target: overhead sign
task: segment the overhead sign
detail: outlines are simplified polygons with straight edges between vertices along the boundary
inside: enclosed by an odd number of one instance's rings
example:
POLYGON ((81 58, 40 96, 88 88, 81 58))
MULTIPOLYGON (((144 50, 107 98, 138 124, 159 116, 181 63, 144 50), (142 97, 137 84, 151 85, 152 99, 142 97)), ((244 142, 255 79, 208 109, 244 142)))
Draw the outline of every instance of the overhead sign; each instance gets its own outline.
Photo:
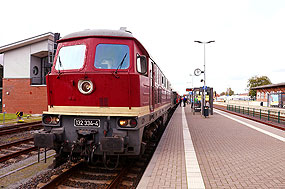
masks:
POLYGON ((186 88, 186 91, 193 91, 193 89, 191 88, 186 88))

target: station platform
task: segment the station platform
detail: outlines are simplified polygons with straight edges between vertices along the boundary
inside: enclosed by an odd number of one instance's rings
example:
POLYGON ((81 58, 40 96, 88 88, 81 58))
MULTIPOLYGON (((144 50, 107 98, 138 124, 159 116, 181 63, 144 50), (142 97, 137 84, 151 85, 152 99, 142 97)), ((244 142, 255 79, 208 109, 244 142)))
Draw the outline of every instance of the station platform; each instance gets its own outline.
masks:
POLYGON ((193 188, 197 189, 204 188, 285 188, 285 132, 250 120, 214 109, 214 115, 204 118, 198 113, 193 114, 189 107, 178 107, 173 115, 141 180, 137 188, 193 188))

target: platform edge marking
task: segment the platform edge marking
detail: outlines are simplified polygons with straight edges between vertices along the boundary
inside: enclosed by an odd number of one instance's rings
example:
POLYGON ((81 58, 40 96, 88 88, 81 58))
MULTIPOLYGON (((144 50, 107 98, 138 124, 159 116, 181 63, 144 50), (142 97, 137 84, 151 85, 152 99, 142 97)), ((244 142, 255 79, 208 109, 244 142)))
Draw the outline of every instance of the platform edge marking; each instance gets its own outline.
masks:
POLYGON ((187 122, 185 112, 183 107, 182 109, 182 117, 183 133, 183 137, 185 152, 186 170, 187 180, 187 184, 189 189, 205 189, 204 181, 203 180, 200 169, 199 165, 195 151, 190 133, 190 131, 187 122))
POLYGON ((262 133, 270 136, 283 142, 285 142, 285 138, 278 135, 274 134, 270 132, 254 126, 250 124, 237 119, 225 114, 220 112, 221 111, 215 110, 213 110, 217 113, 223 116, 233 120, 242 124, 246 126, 256 130, 262 133))

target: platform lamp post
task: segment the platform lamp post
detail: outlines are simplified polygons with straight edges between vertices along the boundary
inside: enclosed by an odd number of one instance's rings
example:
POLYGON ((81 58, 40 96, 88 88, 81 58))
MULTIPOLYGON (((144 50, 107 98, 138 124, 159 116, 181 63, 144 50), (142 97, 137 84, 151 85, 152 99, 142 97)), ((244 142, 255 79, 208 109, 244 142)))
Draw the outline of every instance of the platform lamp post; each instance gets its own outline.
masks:
POLYGON ((206 77, 205 68, 206 58, 205 45, 216 41, 213 40, 211 41, 206 41, 208 42, 200 41, 194 41, 194 42, 203 44, 204 46, 204 69, 202 73, 204 73, 204 81, 203 94, 202 109, 202 115, 204 115, 204 107, 206 102, 205 101, 206 85, 206 77))

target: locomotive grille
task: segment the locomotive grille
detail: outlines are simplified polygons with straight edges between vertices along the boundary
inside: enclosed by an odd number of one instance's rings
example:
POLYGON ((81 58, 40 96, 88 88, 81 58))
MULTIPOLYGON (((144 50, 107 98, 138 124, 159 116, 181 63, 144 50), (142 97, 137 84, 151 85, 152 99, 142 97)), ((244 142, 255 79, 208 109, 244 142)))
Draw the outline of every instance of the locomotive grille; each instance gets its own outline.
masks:
POLYGON ((108 98, 104 98, 103 97, 99 98, 99 105, 102 107, 108 107, 109 105, 108 98))

